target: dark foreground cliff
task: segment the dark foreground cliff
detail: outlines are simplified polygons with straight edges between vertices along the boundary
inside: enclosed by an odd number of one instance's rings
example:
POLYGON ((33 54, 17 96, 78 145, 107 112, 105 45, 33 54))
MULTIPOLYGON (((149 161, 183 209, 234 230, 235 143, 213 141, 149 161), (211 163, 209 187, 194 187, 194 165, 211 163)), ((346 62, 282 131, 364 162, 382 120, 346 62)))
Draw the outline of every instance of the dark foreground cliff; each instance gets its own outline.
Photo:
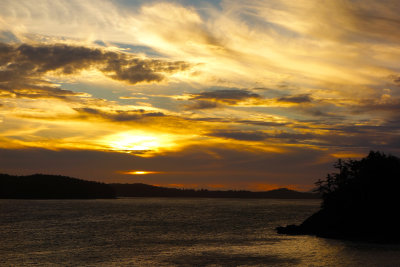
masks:
POLYGON ((54 175, 48 175, 38 174, 26 176, 16 176, 4 174, 0 174, 0 198, 23 199, 84 199, 107 198, 115 198, 115 193, 112 187, 106 184, 97 182, 83 180, 64 176, 54 175))
POLYGON ((334 165, 338 169, 337 173, 329 174, 325 180, 319 180, 316 184, 323 199, 321 209, 299 225, 290 225, 283 227, 277 227, 277 232, 281 234, 298 235, 316 235, 322 237, 379 242, 400 243, 400 219, 398 215, 400 204, 399 190, 400 182, 400 158, 389 156, 379 152, 371 152, 368 156, 360 160, 339 161, 334 165))

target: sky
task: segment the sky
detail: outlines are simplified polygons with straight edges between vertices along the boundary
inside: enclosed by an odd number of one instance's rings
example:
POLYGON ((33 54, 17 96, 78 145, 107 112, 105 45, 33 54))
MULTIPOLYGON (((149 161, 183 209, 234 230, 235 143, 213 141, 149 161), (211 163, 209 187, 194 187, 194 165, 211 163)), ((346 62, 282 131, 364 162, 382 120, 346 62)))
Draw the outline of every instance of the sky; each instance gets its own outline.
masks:
POLYGON ((104 182, 134 183, 139 182, 161 186, 191 188, 265 190, 283 187, 306 191, 312 189, 314 182, 325 177, 337 159, 359 158, 374 150, 400 156, 400 2, 396 0, 316 0, 212 1, 46 0, 0 0, 0 172, 12 174, 50 173, 104 182))

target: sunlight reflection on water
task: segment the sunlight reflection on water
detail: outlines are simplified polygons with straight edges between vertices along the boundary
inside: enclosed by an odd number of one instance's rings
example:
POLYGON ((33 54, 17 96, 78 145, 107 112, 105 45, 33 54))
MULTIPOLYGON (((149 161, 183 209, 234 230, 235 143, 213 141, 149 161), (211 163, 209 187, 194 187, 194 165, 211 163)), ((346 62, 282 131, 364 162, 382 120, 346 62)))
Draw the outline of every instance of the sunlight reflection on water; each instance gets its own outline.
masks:
POLYGON ((279 225, 299 223, 319 208, 319 201, 313 200, 226 199, 191 199, 133 198, 112 200, 0 200, 0 266, 52 266, 56 265, 65 266, 297 266, 396 266, 400 261, 400 246, 369 244, 326 239, 309 236, 282 236, 275 233, 274 228, 279 225))

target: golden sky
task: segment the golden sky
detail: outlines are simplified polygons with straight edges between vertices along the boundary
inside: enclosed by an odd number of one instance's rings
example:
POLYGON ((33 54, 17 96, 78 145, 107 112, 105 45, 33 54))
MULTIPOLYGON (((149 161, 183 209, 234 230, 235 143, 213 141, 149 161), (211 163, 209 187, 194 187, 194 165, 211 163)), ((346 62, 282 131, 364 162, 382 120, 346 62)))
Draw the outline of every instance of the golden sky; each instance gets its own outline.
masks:
POLYGON ((205 1, 96 1, 70 0, 60 1, 0 0, 0 171, 13 174, 48 173, 68 175, 90 180, 131 183, 138 182, 168 186, 262 190, 285 186, 308 191, 317 179, 323 178, 337 158, 362 157, 370 150, 378 150, 396 155, 400 154, 400 3, 394 0, 337 0, 205 1))

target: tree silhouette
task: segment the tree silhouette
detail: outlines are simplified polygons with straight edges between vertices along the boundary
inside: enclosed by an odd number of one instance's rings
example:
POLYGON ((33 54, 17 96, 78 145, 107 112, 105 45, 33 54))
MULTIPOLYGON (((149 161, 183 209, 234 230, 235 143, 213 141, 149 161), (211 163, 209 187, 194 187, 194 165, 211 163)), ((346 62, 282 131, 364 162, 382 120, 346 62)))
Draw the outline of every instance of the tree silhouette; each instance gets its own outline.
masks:
POLYGON ((385 153, 371 151, 368 156, 360 160, 344 160, 340 159, 333 165, 339 172, 328 174, 325 180, 319 180, 315 183, 317 187, 316 191, 320 193, 323 199, 322 208, 333 209, 354 206, 362 206, 371 205, 369 208, 376 206, 383 209, 382 204, 386 207, 389 207, 399 203, 396 203, 400 182, 400 159, 394 156, 383 154, 385 153))
POLYGON ((322 197, 321 210, 311 216, 298 226, 292 225, 285 227, 277 227, 278 233, 293 234, 314 234, 327 237, 352 238, 377 241, 400 241, 400 220, 397 215, 400 202, 399 196, 400 182, 400 159, 394 156, 375 151, 371 151, 368 156, 359 160, 344 160, 340 159, 333 165, 338 171, 327 175, 326 180, 319 180, 315 183, 317 187, 316 191, 320 193, 322 197))

